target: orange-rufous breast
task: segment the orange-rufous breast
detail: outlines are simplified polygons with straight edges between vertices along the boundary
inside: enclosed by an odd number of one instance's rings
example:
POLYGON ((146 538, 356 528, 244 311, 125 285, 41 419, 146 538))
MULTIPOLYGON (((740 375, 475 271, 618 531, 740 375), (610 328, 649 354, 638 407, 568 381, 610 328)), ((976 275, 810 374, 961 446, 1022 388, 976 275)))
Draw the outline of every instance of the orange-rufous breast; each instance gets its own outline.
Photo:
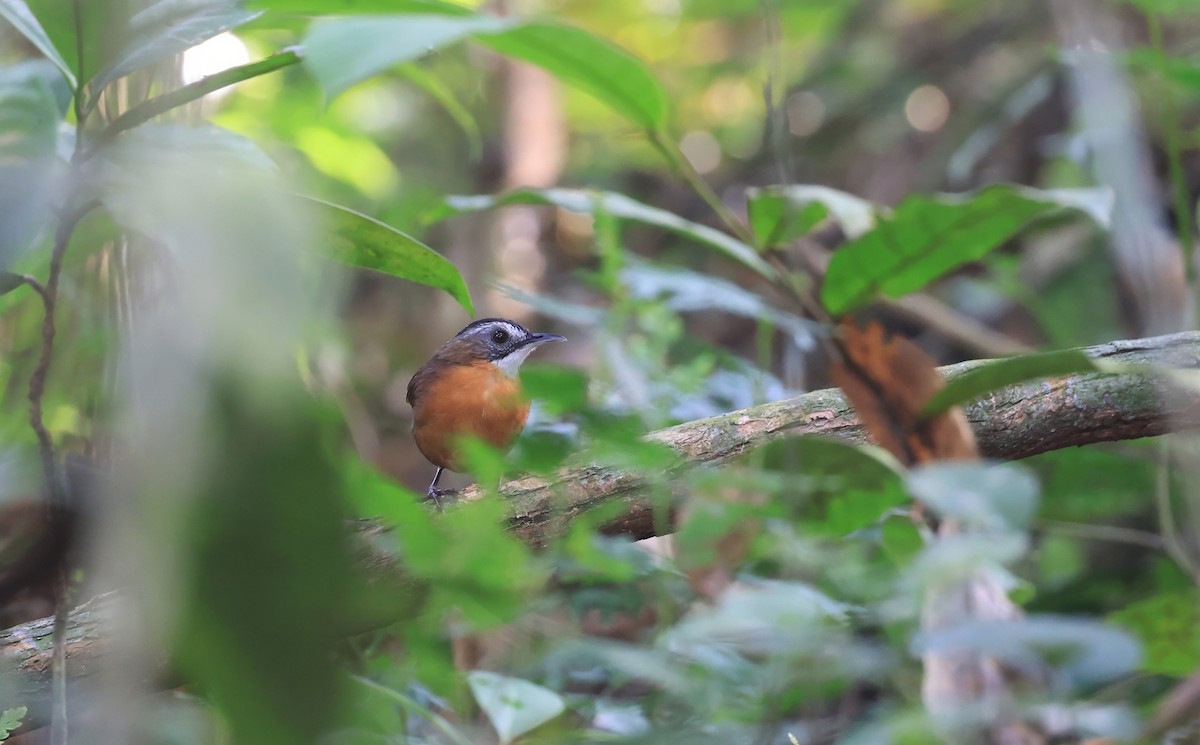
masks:
POLYGON ((413 435, 419 450, 433 464, 456 471, 460 470, 455 448, 458 438, 472 436, 502 451, 509 450, 522 431, 528 417, 530 405, 522 396, 518 380, 506 374, 495 365, 481 360, 475 363, 449 366, 443 369, 421 395, 421 405, 414 410, 413 435))

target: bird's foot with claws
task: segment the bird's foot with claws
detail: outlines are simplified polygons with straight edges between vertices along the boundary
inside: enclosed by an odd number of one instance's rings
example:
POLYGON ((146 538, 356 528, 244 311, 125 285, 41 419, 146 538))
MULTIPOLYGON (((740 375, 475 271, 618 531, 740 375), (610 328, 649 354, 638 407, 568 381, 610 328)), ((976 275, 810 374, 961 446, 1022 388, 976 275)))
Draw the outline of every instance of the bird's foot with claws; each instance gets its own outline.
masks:
POLYGON ((453 501, 453 498, 457 497, 459 492, 455 489, 439 489, 430 487, 426 496, 426 500, 432 500, 439 512, 444 512, 443 498, 450 498, 449 501, 453 501))

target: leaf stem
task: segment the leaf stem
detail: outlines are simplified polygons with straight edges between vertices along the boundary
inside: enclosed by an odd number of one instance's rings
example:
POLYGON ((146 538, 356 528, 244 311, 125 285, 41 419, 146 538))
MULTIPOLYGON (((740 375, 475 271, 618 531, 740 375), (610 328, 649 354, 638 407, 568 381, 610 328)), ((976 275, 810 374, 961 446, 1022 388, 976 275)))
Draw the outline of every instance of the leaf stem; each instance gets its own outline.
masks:
POLYGON ((44 286, 34 280, 30 283, 42 298, 44 313, 42 329, 42 346, 38 364, 31 377, 28 392, 28 400, 30 404, 30 425, 38 440, 47 491, 53 503, 60 505, 64 503, 63 485, 58 476, 52 439, 44 423, 42 402, 47 378, 53 358, 53 344, 56 334, 55 313, 57 305, 57 293, 64 255, 75 228, 80 220, 99 204, 94 200, 66 212, 60 217, 51 258, 48 278, 44 286))
POLYGON ((1200 579, 1200 570, 1181 538, 1178 524, 1176 520, 1171 495, 1170 473, 1172 457, 1169 442, 1162 442, 1159 448, 1155 494, 1161 533, 1166 551, 1193 580, 1200 579))
POLYGON ((754 238, 747 225, 728 208, 679 149, 676 143, 659 130, 650 130, 649 135, 651 143, 676 173, 684 179, 715 213, 736 237, 750 245, 754 245, 754 238))
POLYGON ((1157 551, 1166 551, 1165 541, 1161 536, 1145 531, 1117 526, 1074 523, 1048 519, 1039 519, 1034 526, 1048 533, 1084 540, 1114 542, 1138 546, 1157 551))
POLYGON ((33 289, 36 293, 44 299, 45 293, 45 289, 41 282, 34 276, 27 274, 0 272, 0 275, 6 275, 18 281, 19 283, 27 285, 33 289))

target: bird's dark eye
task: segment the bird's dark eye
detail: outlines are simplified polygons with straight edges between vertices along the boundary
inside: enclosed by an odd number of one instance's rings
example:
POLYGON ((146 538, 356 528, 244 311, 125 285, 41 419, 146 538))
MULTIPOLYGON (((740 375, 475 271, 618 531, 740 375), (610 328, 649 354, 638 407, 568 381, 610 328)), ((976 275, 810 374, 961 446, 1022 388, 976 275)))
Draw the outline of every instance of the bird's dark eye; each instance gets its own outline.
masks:
POLYGON ((509 340, 510 336, 506 330, 502 329, 495 329, 491 335, 491 340, 497 344, 504 344, 509 340))

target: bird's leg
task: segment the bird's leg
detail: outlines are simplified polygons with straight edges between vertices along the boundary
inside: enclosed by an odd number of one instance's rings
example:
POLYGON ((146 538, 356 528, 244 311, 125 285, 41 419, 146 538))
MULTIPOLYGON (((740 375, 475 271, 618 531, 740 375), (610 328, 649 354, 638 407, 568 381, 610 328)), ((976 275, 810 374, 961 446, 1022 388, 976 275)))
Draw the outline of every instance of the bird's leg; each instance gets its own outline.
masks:
POLYGON ((440 489, 436 488, 438 482, 444 469, 442 467, 438 467, 434 477, 427 491, 427 499, 434 501, 435 505, 439 512, 444 510, 440 497, 458 493, 454 489, 440 489))

